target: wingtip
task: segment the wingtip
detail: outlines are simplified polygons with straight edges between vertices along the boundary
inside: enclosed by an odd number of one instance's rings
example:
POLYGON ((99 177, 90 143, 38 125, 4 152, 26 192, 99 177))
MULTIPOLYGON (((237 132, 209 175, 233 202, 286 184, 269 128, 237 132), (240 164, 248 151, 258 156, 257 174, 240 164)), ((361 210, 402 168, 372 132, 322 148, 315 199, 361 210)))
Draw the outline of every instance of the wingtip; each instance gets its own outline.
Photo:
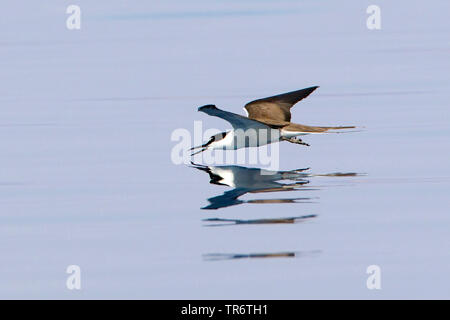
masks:
POLYGON ((308 87, 300 90, 298 91, 303 91, 307 94, 306 95, 304 98, 308 97, 310 94, 320 87, 321 86, 310 86, 312 87, 308 87))
POLYGON ((207 109, 217 109, 217 107, 216 106, 212 104, 207 104, 209 105, 200 106, 198 109, 198 111, 203 111, 207 109))

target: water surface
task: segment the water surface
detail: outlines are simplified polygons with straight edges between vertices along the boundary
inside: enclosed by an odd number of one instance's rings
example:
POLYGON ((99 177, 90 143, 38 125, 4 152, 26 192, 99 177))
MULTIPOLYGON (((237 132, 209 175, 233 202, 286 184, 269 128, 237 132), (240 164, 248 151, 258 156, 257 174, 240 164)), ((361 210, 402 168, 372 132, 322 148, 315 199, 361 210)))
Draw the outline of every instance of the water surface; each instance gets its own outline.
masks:
POLYGON ((82 2, 82 29, 74 32, 65 28, 65 9, 71 2, 49 1, 35 3, 16 1, 3 5, 0 26, 0 229, 0 298, 201 298, 205 299, 396 298, 449 298, 450 243, 449 228, 450 147, 449 111, 449 2, 395 1, 378 1, 382 11, 382 30, 370 32, 365 25, 367 3, 359 1, 334 2, 296 1, 157 1, 132 5, 121 1, 82 2), (362 132, 305 137, 311 147, 280 143, 280 169, 288 174, 275 181, 255 181, 257 166, 235 168, 243 179, 237 185, 217 184, 206 167, 173 164, 170 156, 174 143, 169 137, 176 128, 194 129, 194 121, 202 120, 204 128, 228 129, 225 122, 196 112, 198 106, 210 103, 242 115, 242 105, 251 100, 314 85, 321 87, 293 108, 293 121, 311 125, 356 125, 364 128, 362 132), (66 288, 66 267, 75 263, 82 269, 82 290, 73 292, 66 288), (382 290, 366 289, 366 267, 379 264, 382 274, 382 290))

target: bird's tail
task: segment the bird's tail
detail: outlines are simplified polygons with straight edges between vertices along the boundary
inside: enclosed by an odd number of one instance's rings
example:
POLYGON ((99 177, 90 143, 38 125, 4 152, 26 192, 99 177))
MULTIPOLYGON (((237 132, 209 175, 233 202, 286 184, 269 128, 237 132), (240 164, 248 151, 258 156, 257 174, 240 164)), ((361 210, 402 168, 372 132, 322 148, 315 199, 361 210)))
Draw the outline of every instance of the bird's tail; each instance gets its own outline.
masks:
POLYGON ((355 126, 337 126, 335 127, 320 127, 320 128, 328 130, 332 130, 337 129, 335 130, 348 129, 354 129, 357 127, 355 126))
POLYGON ((336 127, 323 127, 327 130, 324 131, 324 133, 351 133, 364 131, 363 130, 364 127, 350 126, 338 126, 336 127))
POLYGON ((338 126, 334 127, 321 127, 325 129, 324 133, 345 133, 358 132, 362 131, 361 128, 359 128, 355 126, 338 126), (355 130, 352 130, 353 129, 355 130))
POLYGON ((357 127, 355 126, 329 126, 325 127, 319 126, 310 126, 292 123, 290 123, 290 124, 282 129, 283 130, 287 132, 296 132, 311 133, 315 133, 336 132, 334 131, 328 131, 331 130, 341 130, 354 129, 357 127))

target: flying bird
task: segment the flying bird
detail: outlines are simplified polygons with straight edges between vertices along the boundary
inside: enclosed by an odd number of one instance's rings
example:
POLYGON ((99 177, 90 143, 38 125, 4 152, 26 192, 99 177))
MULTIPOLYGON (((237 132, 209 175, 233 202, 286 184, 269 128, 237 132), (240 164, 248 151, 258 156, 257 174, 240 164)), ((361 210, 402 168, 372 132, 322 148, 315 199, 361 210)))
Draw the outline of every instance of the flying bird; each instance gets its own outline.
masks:
POLYGON ((309 96, 319 86, 315 86, 252 101, 246 104, 244 108, 248 117, 222 110, 211 104, 199 107, 198 110, 212 116, 218 117, 223 119, 230 123, 234 129, 214 135, 204 144, 190 149, 190 150, 201 149, 191 154, 191 156, 209 149, 234 150, 249 147, 256 147, 280 141, 287 141, 296 144, 310 146, 301 140, 298 136, 328 132, 330 130, 350 129, 356 127, 352 126, 322 127, 320 126, 308 126, 291 122, 291 109, 296 103, 309 96))

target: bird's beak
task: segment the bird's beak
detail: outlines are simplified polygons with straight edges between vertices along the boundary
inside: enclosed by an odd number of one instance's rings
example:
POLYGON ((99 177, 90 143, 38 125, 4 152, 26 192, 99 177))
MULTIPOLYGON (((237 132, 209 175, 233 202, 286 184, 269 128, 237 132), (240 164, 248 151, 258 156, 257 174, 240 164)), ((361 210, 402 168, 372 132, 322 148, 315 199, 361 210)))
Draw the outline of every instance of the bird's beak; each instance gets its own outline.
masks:
POLYGON ((206 150, 208 148, 204 145, 200 145, 200 146, 193 147, 189 149, 189 151, 196 150, 194 149, 202 148, 202 149, 198 151, 191 154, 191 156, 193 156, 206 150))
POLYGON ((191 150, 202 147, 202 149, 198 151, 191 154, 191 157, 208 149, 206 148, 205 148, 201 146, 200 147, 196 147, 189 149, 191 150))
POLYGON ((195 149, 205 147, 202 145, 200 146, 196 146, 189 149, 189 151, 191 151, 195 149))

